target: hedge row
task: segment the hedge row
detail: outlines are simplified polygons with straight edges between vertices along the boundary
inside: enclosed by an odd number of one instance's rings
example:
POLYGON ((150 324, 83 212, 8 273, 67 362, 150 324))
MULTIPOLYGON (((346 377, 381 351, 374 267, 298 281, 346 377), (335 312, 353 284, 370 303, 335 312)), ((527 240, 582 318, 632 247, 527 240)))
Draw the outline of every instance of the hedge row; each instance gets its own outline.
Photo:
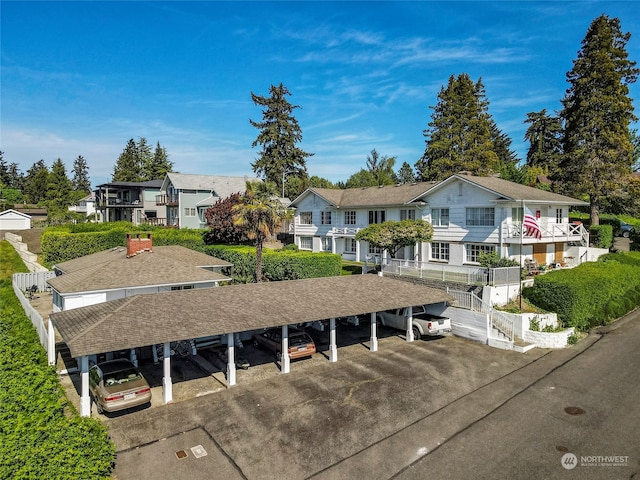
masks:
POLYGON ((548 311, 555 311, 565 325, 583 330, 606 323, 621 316, 640 305, 640 253, 632 252, 628 253, 614 253, 603 256, 599 262, 589 262, 570 270, 553 271, 535 278, 534 286, 523 289, 523 296, 535 305, 548 311))
POLYGON ((115 222, 109 230, 101 226, 110 224, 82 224, 63 227, 48 228, 41 237, 41 246, 43 261, 46 265, 51 265, 108 249, 126 245, 126 233, 153 234, 153 245, 182 245, 188 248, 201 251, 204 246, 203 231, 199 230, 157 228, 152 230, 135 227, 127 222, 115 222))
MULTIPOLYGON (((288 280, 332 276, 340 275, 341 269, 341 256, 328 253, 315 253, 291 250, 278 250, 264 249, 263 254, 263 274, 265 279, 269 281, 288 280)), ((255 247, 245 246, 211 245, 204 247, 204 252, 210 255, 233 263, 233 280, 238 283, 250 283, 254 278, 256 267, 256 256, 255 247)))
POLYGON ((13 291, 10 278, 13 271, 26 271, 24 265, 8 242, 4 241, 0 243, 0 340, 0 419, 0 479, 66 478, 71 479, 109 479, 115 455, 115 447, 109 440, 106 429, 98 420, 80 417, 64 395, 54 368, 48 366, 45 352, 39 342, 38 336, 13 291))
POLYGON ((599 248, 604 248, 608 249, 612 246, 613 242, 613 229, 612 225, 606 224, 602 224, 604 225, 591 226, 589 231, 590 233, 590 242, 594 247, 599 248))

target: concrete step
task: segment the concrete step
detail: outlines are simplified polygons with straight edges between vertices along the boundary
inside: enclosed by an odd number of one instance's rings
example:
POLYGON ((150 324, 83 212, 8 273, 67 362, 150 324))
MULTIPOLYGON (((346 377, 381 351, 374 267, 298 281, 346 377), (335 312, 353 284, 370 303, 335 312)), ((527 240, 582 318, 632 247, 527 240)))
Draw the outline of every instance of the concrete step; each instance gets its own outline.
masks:
POLYGON ((516 336, 514 340, 514 350, 520 352, 520 353, 524 353, 534 348, 536 348, 536 345, 525 341, 521 338, 516 336))

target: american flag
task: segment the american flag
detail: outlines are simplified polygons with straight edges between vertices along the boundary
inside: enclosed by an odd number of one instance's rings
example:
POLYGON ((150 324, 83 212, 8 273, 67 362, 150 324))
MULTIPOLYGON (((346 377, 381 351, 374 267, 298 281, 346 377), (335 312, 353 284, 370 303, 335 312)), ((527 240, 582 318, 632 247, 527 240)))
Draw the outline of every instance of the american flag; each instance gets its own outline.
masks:
POLYGON ((523 224, 526 237, 527 236, 535 236, 539 241, 542 237, 542 234, 535 217, 529 214, 525 214, 523 224))

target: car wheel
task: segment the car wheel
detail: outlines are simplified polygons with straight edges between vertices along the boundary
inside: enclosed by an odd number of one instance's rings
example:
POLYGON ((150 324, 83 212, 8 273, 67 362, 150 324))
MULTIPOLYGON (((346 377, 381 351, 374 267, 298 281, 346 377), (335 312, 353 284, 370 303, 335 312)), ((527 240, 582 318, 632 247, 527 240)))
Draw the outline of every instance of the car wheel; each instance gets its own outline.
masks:
POLYGON ((103 409, 101 405, 96 399, 94 396, 91 396, 91 400, 95 403, 96 407, 96 410, 98 414, 103 414, 103 409))
POLYGON ((255 339, 253 341, 253 345, 255 349, 259 349, 260 347, 260 346, 259 342, 255 339))
POLYGON ((282 359, 282 353, 279 351, 276 352, 276 357, 277 361, 281 361, 282 359))
POLYGON ((421 339, 421 335, 419 330, 418 327, 414 326, 412 328, 414 340, 418 340, 421 339))

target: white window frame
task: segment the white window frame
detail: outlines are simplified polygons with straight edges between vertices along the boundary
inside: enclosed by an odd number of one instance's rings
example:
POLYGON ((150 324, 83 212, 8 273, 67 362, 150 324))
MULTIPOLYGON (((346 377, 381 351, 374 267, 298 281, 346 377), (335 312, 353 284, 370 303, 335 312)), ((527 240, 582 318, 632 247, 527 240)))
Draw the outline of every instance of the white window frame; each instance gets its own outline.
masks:
POLYGON ((555 216, 556 220, 556 223, 559 224, 563 223, 563 217, 564 219, 563 213, 563 209, 561 208, 556 208, 556 212, 555 216))
POLYGON ((324 225, 331 225, 332 223, 332 212, 330 211, 322 211, 321 214, 321 224, 324 225))
POLYGON ((386 211, 384 210, 369 210, 368 212, 369 224, 378 224, 382 223, 386 221, 386 211))
POLYGON ((401 221, 406 220, 415 220, 415 209, 401 209, 400 212, 400 219, 401 221))
POLYGON ((431 242, 431 259, 438 261, 444 261, 448 262, 450 259, 450 243, 444 242, 431 242))
POLYGON ((332 237, 324 236, 326 237, 321 237, 321 246, 323 251, 327 252, 331 252, 333 247, 332 237))
POLYGON ((469 243, 465 245, 465 263, 479 263, 478 259, 481 254, 486 253, 491 253, 496 251, 495 245, 481 244, 477 244, 469 243))
POLYGON ((432 211, 432 226, 437 227, 449 227, 450 217, 449 208, 433 208, 432 211), (446 218, 446 222, 443 221, 443 218, 446 218))
POLYGON ((495 226, 495 207, 466 207, 466 226, 495 226))
POLYGON ((344 251, 346 253, 356 253, 356 247, 357 243, 355 239, 353 238, 345 238, 345 242, 344 251))
POLYGON ((184 207, 184 216, 187 217, 195 217, 196 215, 196 208, 192 207, 184 207))
POLYGON ((303 211, 305 212, 300 212, 299 217, 299 224, 302 225, 312 225, 313 223, 313 212, 311 211, 303 211))
POLYGON ((301 236, 300 238, 299 236, 299 240, 300 246, 299 244, 299 249, 304 250, 313 250, 313 237, 305 236, 301 236))
POLYGON ((344 214, 344 224, 347 225, 356 225, 356 221, 357 217, 356 212, 355 210, 351 210, 349 211, 345 211, 344 214))

